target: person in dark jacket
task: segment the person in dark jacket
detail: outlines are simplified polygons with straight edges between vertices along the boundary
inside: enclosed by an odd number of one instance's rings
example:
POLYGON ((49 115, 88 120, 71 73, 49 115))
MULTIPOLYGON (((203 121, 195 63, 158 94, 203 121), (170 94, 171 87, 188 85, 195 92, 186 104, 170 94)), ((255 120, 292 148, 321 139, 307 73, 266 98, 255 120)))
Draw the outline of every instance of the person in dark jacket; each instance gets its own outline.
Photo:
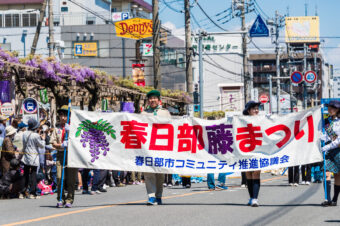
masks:
POLYGON ((24 190, 24 181, 23 172, 20 168, 20 161, 16 159, 12 159, 10 162, 10 170, 1 178, 0 183, 0 196, 3 198, 11 198, 18 197, 20 193, 24 190))

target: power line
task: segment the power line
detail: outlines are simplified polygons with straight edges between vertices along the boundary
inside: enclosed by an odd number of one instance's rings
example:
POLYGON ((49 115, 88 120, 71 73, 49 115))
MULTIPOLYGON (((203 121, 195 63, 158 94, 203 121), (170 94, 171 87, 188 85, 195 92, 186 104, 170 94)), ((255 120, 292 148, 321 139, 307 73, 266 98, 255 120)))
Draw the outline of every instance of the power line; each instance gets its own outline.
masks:
POLYGON ((258 8, 264 15, 267 19, 270 18, 262 9, 259 5, 256 0, 254 0, 255 4, 255 9, 258 8))
POLYGON ((191 16, 192 16, 193 20, 199 28, 203 28, 201 26, 195 17, 193 13, 190 12, 191 16))
MULTIPOLYGON (((178 10, 174 8, 169 4, 165 1, 167 0, 162 0, 163 3, 170 9, 175 12, 180 13, 182 14, 184 12, 180 10, 178 10)), ((174 2, 173 0, 172 2, 174 2)))
POLYGON ((198 2, 197 0, 196 1, 197 5, 200 9, 211 22, 217 27, 224 31, 229 31, 223 28, 219 25, 213 20, 212 20, 208 14, 206 13, 198 2))

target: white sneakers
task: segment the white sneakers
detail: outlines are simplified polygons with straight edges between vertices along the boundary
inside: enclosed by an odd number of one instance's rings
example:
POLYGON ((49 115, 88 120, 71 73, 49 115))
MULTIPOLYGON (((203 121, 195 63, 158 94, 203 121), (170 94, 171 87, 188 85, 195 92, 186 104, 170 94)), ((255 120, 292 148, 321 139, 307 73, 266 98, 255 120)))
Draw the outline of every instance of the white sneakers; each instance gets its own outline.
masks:
POLYGON ((247 204, 248 206, 255 207, 259 207, 259 204, 258 199, 254 199, 250 198, 247 204))
POLYGON ((304 185, 310 185, 312 183, 309 181, 303 181, 299 184, 304 185))
POLYGON ((259 207, 258 199, 252 199, 252 201, 251 206, 254 207, 259 207))

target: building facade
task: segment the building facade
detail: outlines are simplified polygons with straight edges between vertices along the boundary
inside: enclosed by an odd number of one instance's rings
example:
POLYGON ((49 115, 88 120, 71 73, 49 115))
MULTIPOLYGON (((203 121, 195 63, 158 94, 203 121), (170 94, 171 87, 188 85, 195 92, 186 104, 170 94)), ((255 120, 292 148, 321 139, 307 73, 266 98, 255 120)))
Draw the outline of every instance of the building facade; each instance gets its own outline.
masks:
MULTIPOLYGON (((203 106, 203 111, 209 112, 212 111, 241 111, 244 106, 244 94, 242 76, 242 70, 243 66, 242 59, 242 42, 241 35, 230 35, 214 33, 214 34, 202 38, 203 48, 203 106)), ((199 85, 199 68, 198 45, 198 37, 194 37, 192 42, 193 48, 196 54, 193 64, 194 76, 194 84, 199 85)))
MULTIPOLYGON (((328 98, 332 96, 330 91, 332 86, 331 77, 329 73, 328 66, 325 62, 321 54, 312 53, 307 55, 307 71, 312 70, 316 72, 317 76, 316 82, 307 85, 307 107, 313 106, 319 102, 321 98, 328 98)), ((303 82, 299 84, 293 84, 291 91, 290 86, 291 82, 290 77, 291 73, 295 71, 299 71, 303 74, 303 54, 297 53, 294 57, 289 58, 287 54, 282 54, 280 57, 280 77, 285 77, 288 79, 281 79, 280 86, 281 88, 280 99, 288 99, 282 97, 286 95, 292 94, 292 98, 297 100, 293 107, 302 110, 303 108, 302 103, 304 99, 303 90, 303 82)), ((253 79, 253 87, 258 90, 259 96, 264 94, 269 96, 269 76, 276 77, 276 54, 250 54, 249 59, 252 65, 253 79)), ((277 79, 272 79, 273 96, 276 95, 277 79)), ((277 112, 276 103, 271 112, 277 112)), ((281 109, 281 111, 291 110, 289 109, 281 109)), ((277 101, 274 97, 272 102, 277 101)), ((282 101, 280 101, 282 105, 284 105, 282 101)))

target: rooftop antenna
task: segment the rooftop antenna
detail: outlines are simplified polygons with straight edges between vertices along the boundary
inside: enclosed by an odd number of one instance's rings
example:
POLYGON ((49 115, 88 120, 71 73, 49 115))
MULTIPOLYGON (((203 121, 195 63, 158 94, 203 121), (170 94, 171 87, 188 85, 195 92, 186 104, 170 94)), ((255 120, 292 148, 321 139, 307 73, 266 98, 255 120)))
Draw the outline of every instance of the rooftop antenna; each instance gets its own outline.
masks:
POLYGON ((315 8, 315 16, 318 16, 318 7, 316 3, 315 8))
POLYGON ((287 6, 286 11, 286 16, 289 17, 289 9, 290 11, 289 6, 287 6))

